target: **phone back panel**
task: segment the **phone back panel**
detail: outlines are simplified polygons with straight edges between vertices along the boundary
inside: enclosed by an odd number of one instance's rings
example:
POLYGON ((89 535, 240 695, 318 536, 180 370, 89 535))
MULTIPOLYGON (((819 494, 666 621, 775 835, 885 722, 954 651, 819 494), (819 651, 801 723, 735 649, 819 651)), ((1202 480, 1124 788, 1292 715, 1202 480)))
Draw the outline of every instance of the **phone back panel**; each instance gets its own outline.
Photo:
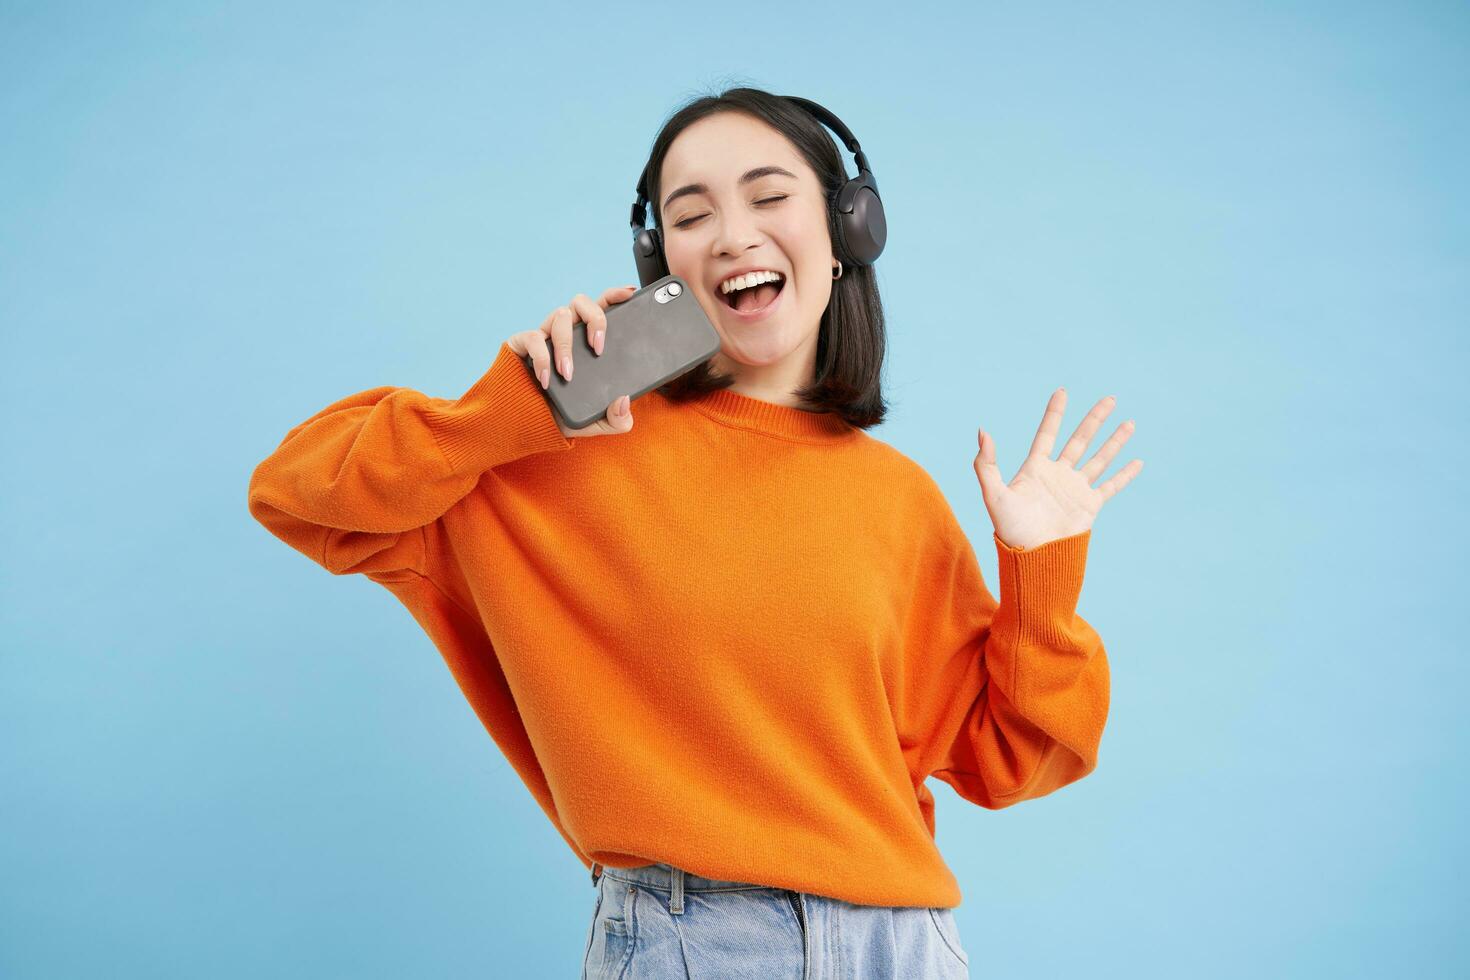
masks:
MULTIPOLYGON (((572 325, 573 378, 569 383, 554 366, 554 352, 547 337, 547 351, 553 357, 549 388, 542 392, 567 428, 580 429, 604 417, 613 399, 627 393, 632 401, 712 357, 721 347, 721 338, 686 282, 671 274, 639 289, 625 301, 608 307, 604 353, 598 357, 588 343, 587 325, 579 320, 572 325), (678 283, 677 295, 669 295, 668 284, 678 283)), ((522 359, 534 379, 534 363, 529 356, 522 359)))

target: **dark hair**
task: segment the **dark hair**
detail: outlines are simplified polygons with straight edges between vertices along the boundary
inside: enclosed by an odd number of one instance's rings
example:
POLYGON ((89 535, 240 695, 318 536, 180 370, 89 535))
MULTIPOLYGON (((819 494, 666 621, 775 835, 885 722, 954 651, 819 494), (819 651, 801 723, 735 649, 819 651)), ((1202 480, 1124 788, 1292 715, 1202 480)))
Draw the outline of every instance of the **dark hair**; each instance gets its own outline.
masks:
MULTIPOLYGON (((873 266, 855 267, 845 262, 842 278, 833 281, 831 298, 819 324, 814 381, 795 392, 807 410, 836 413, 855 427, 866 429, 882 422, 887 410, 880 378, 886 347, 884 317, 873 266)), ((794 145, 815 173, 827 197, 828 231, 836 243, 835 214, 829 202, 847 178, 838 147, 821 123, 802 108, 780 96, 752 87, 735 87, 716 95, 701 96, 679 108, 665 123, 653 142, 648 163, 648 194, 656 227, 665 235, 659 202, 661 167, 670 146, 682 130, 698 120, 722 111, 742 112, 774 127, 794 145)), ((684 401, 732 385, 735 377, 714 371, 706 361, 656 389, 674 401, 684 401)))

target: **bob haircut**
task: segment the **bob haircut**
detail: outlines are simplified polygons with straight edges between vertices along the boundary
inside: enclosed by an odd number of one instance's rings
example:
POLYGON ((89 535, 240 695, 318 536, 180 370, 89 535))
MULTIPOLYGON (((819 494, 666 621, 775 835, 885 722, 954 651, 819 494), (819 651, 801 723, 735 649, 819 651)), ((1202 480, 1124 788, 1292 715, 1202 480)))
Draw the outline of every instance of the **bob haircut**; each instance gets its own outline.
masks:
MULTIPOLYGON (((843 275, 832 283, 832 295, 819 325, 814 381, 794 392, 807 411, 836 413, 855 428, 867 429, 882 422, 887 410, 880 377, 886 348, 884 316, 873 266, 855 267, 845 262, 843 275)), ((678 109, 666 122, 653 142, 648 163, 648 195, 661 239, 665 232, 660 206, 661 169, 669 148, 681 131, 696 121, 719 112, 742 112, 772 126, 791 142, 815 173, 828 199, 828 234, 836 241, 835 213, 830 204, 847 177, 838 148, 822 124, 801 107, 776 94, 750 87, 735 87, 713 96, 701 96, 678 109)), ((707 360, 656 389, 672 400, 685 401, 732 385, 735 377, 714 371, 707 360)))

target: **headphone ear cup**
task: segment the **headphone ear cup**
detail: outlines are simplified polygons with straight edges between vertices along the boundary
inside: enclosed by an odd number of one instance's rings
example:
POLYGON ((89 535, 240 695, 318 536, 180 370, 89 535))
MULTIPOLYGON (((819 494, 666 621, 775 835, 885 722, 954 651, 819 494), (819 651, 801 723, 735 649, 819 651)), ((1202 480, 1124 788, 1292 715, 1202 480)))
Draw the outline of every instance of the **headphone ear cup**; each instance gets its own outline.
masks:
POLYGON ((871 265, 879 257, 886 243, 886 219, 881 200, 868 180, 864 174, 845 183, 835 202, 836 218, 843 249, 850 263, 861 266, 871 265))
POLYGON ((650 232, 655 244, 656 265, 654 280, 664 278, 670 274, 664 249, 661 230, 654 228, 650 232))
POLYGON ((657 228, 640 230, 634 237, 633 250, 635 263, 640 279, 640 285, 645 286, 668 275, 660 233, 657 228))

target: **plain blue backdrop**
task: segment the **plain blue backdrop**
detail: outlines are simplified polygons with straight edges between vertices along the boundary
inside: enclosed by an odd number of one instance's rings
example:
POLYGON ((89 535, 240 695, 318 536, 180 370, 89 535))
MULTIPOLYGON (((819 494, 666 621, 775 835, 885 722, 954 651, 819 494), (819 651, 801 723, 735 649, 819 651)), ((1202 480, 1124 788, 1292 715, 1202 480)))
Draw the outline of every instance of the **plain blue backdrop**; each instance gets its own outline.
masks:
POLYGON ((626 224, 635 181, 659 124, 687 99, 741 83, 816 99, 853 127, 878 174, 890 235, 877 269, 890 326, 889 421, 874 432, 935 475, 995 582, 991 527, 972 469, 978 426, 992 432, 1007 480, 1025 456, 1052 389, 1069 388, 1064 435, 1107 393, 1138 430, 1106 475, 1139 457, 1145 470, 1098 515, 1080 611, 1105 639, 1114 685, 1096 772, 1052 796, 995 812, 968 805, 937 781, 939 843, 964 889, 957 920, 977 977, 1449 977, 1469 972, 1465 644, 1467 204, 1470 15, 1463 4, 1266 3, 676 5, 94 4, 0 2, 0 321, 3 325, 3 654, 0 658, 0 975, 7 977, 575 977, 592 908, 592 883, 479 724, 429 640, 388 592, 367 579, 332 577, 255 524, 245 507, 248 476, 291 426, 340 396, 388 383, 453 398, 486 369, 502 342, 574 295, 636 281, 626 224))

